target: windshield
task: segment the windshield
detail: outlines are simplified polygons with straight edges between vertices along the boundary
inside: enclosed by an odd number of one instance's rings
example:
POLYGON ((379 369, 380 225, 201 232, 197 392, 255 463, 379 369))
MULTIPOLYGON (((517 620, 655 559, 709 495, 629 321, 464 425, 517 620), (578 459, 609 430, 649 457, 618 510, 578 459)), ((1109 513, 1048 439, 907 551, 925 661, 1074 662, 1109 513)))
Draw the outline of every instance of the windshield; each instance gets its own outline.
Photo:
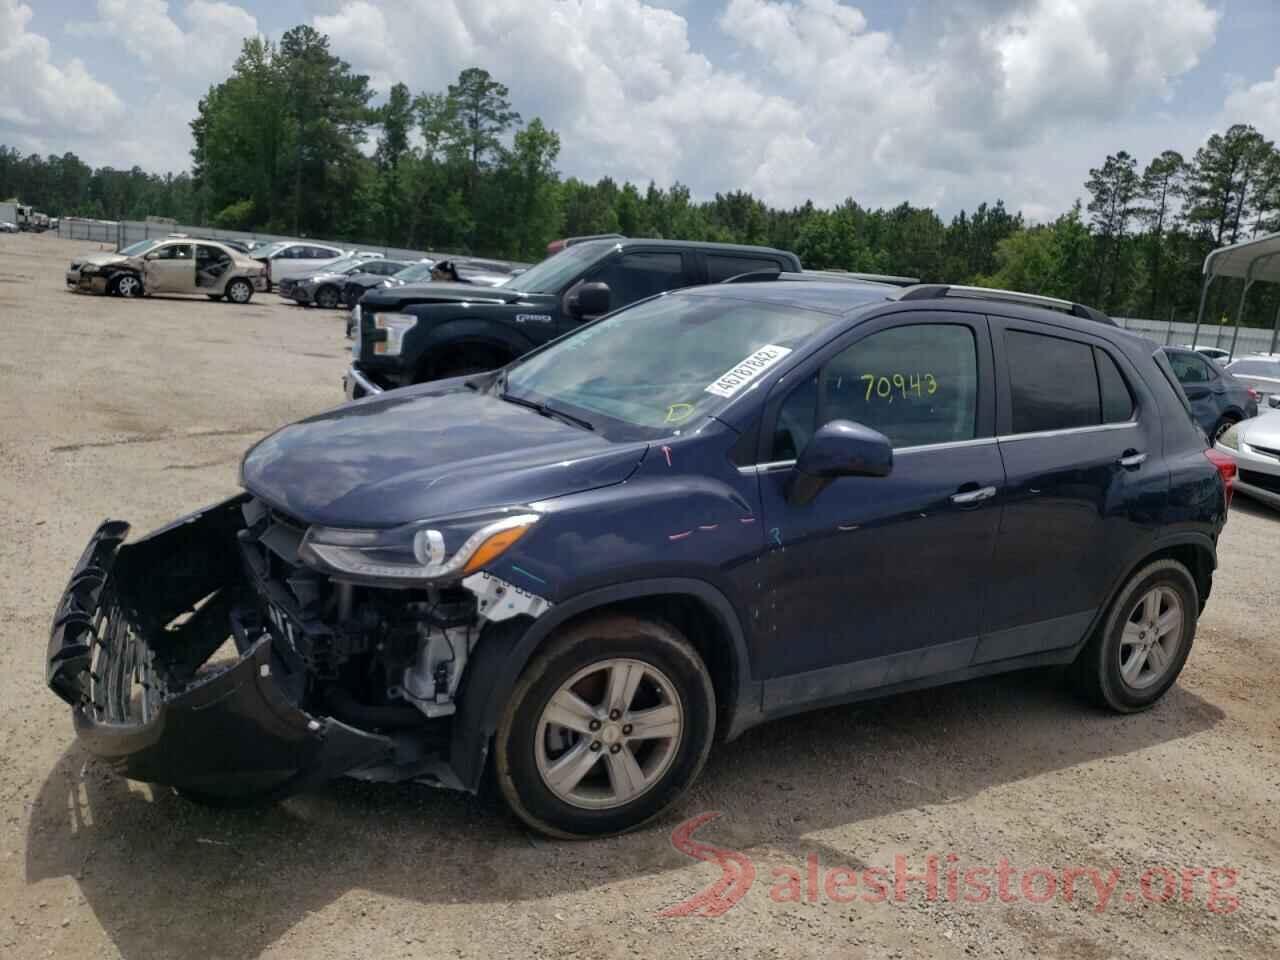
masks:
POLYGON ((135 257, 143 254, 159 243, 159 240, 142 240, 124 248, 119 251, 120 254, 127 257, 135 257))
POLYGON ((396 279, 407 282, 411 282, 430 279, 433 262, 421 262, 412 264, 399 271, 393 275, 396 279))
POLYGON ((795 348, 836 320, 830 315, 791 306, 758 303, 725 297, 669 295, 653 299, 591 324, 509 370, 504 388, 509 395, 572 412, 619 439, 654 438, 680 432, 681 426, 718 411, 768 369, 783 361, 795 348))
POLYGON ((1280 379, 1280 361, 1260 359, 1246 359, 1231 363, 1227 368, 1231 374, 1280 379))
POLYGON ((522 292, 556 294, 572 279, 593 262, 614 248, 615 242, 602 241, 575 245, 541 261, 519 275, 511 285, 522 292))

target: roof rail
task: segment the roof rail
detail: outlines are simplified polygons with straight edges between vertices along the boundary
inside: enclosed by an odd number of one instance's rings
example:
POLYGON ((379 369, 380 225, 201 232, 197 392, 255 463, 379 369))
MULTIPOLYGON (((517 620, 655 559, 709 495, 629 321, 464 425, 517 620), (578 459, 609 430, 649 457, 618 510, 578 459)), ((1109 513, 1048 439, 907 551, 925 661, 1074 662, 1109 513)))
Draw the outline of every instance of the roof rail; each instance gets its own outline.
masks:
POLYGON ((902 289, 895 295, 898 300, 914 300, 937 299, 956 296, 1016 303, 1056 310, 1077 317, 1117 327, 1115 321, 1101 311, 1086 305, 1058 298, 993 288, 943 284, 919 284, 902 289))
POLYGON ((870 282, 906 286, 919 283, 915 278, 897 277, 886 275, 837 271, 814 271, 806 270, 799 272, 789 271, 759 270, 733 276, 718 282, 725 284, 747 283, 769 281, 842 282, 870 282))

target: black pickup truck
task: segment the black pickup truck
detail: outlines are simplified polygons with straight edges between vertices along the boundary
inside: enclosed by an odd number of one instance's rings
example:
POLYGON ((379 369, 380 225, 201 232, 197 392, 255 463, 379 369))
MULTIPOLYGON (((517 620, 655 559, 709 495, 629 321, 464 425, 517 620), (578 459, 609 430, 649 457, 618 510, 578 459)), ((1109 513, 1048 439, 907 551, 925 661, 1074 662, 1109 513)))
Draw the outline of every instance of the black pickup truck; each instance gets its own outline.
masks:
POLYGON ((659 293, 688 286, 718 282, 748 273, 800 271, 800 262, 794 253, 763 247, 648 239, 609 238, 571 245, 497 287, 435 282, 374 289, 362 297, 354 312, 353 363, 344 380, 346 395, 353 399, 407 385, 494 369, 602 314, 659 293))

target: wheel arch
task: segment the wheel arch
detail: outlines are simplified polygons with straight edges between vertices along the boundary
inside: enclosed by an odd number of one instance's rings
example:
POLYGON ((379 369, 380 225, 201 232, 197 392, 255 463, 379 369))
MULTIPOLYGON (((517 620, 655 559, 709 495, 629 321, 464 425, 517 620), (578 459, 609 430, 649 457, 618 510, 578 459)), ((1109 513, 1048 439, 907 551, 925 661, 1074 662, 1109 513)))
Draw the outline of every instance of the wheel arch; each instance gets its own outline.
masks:
POLYGON ((1145 566, 1160 559, 1173 559, 1183 564, 1191 574, 1197 589, 1200 610, 1204 610, 1212 585, 1212 577, 1217 564, 1215 540, 1207 534, 1195 531, 1183 531, 1169 534, 1155 541, 1131 558, 1115 581, 1084 638, 1084 643, 1106 616, 1116 598, 1130 579, 1145 566))
POLYGON ((706 581, 681 578, 665 578, 629 582, 586 592, 557 605, 532 622, 526 618, 496 623, 486 628, 469 663, 459 696, 450 745, 450 764, 465 788, 474 792, 479 789, 500 715, 525 666, 550 636, 567 625, 601 616, 621 614, 661 620, 680 630, 701 655, 711 676, 717 699, 717 731, 721 739, 731 739, 755 721, 759 713, 759 684, 752 680, 745 635, 735 610, 721 591, 706 581))
POLYGON ((443 322, 435 326, 421 344, 414 375, 419 381, 434 374, 444 358, 465 352, 469 347, 480 347, 505 352, 512 360, 533 349, 535 344, 516 331, 496 321, 481 319, 461 318, 443 322))

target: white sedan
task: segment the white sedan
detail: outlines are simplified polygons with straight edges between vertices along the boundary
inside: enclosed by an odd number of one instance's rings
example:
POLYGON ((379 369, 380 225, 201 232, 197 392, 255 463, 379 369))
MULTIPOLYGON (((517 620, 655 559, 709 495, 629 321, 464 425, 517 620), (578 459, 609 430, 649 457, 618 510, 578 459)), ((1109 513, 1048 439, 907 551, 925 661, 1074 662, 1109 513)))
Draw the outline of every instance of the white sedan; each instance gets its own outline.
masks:
POLYGON ((1237 465, 1238 473, 1234 486, 1234 490, 1280 509, 1280 411, 1271 411, 1233 425, 1218 438, 1215 448, 1231 457, 1237 465))

